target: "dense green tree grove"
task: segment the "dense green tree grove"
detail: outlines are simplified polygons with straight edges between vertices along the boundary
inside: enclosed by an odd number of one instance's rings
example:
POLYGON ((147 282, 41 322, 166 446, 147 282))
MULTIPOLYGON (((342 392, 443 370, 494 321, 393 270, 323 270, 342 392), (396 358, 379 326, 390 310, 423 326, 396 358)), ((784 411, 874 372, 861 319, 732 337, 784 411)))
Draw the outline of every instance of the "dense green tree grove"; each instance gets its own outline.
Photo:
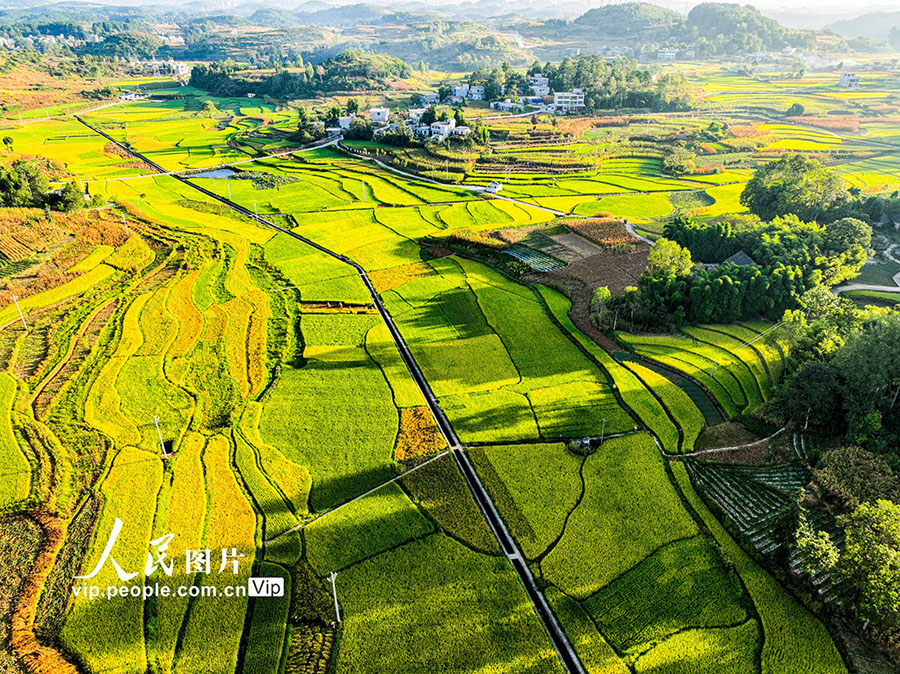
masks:
POLYGON ((278 69, 276 73, 258 81, 242 75, 234 63, 225 62, 194 66, 191 76, 191 85, 205 90, 216 96, 243 96, 249 93, 284 100, 308 97, 319 91, 350 91, 383 88, 388 79, 408 77, 411 71, 408 65, 398 59, 380 54, 357 51, 346 51, 315 66, 307 62, 303 68, 292 70, 278 69))
POLYGON ((61 190, 51 191, 47 179, 35 162, 17 160, 7 167, 0 167, 0 207, 43 207, 66 211, 77 210, 85 205, 85 199, 78 187, 72 182, 67 183, 61 190))
POLYGON ((809 290, 832 285, 855 275, 866 259, 871 239, 871 228, 860 220, 844 219, 826 226, 804 222, 793 215, 768 221, 744 222, 739 230, 726 222, 706 224, 679 217, 664 227, 664 237, 653 248, 646 268, 639 281, 642 308, 636 314, 646 327, 669 325, 679 326, 683 322, 726 322, 763 316, 778 320, 786 310, 797 308, 800 297, 809 290), (725 261, 740 250, 747 253, 754 264, 737 264, 725 261), (693 260, 718 265, 690 267, 693 260), (671 263, 673 259, 683 260, 678 266, 671 263))

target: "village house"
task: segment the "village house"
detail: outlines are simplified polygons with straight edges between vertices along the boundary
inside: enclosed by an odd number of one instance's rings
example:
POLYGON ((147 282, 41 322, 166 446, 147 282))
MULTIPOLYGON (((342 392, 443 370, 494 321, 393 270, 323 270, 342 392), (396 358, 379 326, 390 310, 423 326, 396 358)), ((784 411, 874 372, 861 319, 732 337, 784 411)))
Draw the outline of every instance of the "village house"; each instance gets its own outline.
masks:
POLYGON ((860 84, 860 78, 856 73, 850 72, 842 72, 839 79, 838 86, 845 88, 859 88, 860 84))
POLYGON ((456 126, 455 119, 451 118, 447 120, 433 122, 430 126, 430 132, 431 138, 443 140, 447 139, 456 126))
POLYGON ((371 122, 380 124, 387 123, 390 112, 388 108, 384 107, 373 107, 369 109, 369 117, 371 122))
POLYGON ((550 93, 549 78, 542 75, 536 75, 529 76, 529 84, 535 96, 540 97, 546 96, 550 93))
POLYGON ((554 105, 557 109, 574 110, 584 109, 585 105, 584 101, 585 99, 583 89, 576 88, 568 92, 554 92, 554 105))

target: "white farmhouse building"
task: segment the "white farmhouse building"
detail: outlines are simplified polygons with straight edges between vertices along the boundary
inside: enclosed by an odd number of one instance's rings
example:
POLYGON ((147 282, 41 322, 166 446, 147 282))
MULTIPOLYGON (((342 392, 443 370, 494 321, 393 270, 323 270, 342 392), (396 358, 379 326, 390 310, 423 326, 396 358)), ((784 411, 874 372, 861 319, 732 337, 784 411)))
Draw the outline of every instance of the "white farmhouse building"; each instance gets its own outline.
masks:
POLYGON ((387 123, 390 112, 388 108, 384 107, 373 107, 369 109, 369 117, 372 123, 387 123))
POLYGON ((432 138, 438 138, 442 140, 448 138, 456 126, 455 119, 451 118, 447 120, 434 122, 430 125, 431 135, 432 138))
POLYGON ((547 95, 550 93, 549 78, 542 75, 533 75, 529 77, 529 85, 534 92, 534 96, 538 96, 542 97, 547 95))
POLYGON ((554 104, 557 109, 565 108, 568 110, 577 109, 581 109, 585 107, 585 98, 583 90, 578 87, 568 92, 554 92, 554 104))
POLYGON ((845 88, 858 88, 860 85, 860 78, 856 73, 850 72, 842 72, 839 79, 838 86, 845 88))

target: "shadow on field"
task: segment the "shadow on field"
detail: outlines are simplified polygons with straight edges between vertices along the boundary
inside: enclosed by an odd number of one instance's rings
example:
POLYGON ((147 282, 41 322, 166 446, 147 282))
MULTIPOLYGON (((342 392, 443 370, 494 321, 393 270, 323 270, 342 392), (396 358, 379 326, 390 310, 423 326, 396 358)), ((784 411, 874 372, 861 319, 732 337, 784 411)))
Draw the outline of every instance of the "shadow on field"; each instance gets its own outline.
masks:
MULTIPOLYGON (((416 328, 425 334, 433 330, 451 331, 461 339, 488 335, 494 332, 488 324, 472 292, 467 289, 454 288, 436 295, 431 300, 416 308, 416 328)), ((452 333, 443 338, 454 337, 452 333)))
POLYGON ((310 494, 310 510, 315 513, 329 510, 358 496, 377 486, 386 482, 396 476, 388 463, 379 468, 369 468, 351 473, 337 476, 314 477, 310 494))

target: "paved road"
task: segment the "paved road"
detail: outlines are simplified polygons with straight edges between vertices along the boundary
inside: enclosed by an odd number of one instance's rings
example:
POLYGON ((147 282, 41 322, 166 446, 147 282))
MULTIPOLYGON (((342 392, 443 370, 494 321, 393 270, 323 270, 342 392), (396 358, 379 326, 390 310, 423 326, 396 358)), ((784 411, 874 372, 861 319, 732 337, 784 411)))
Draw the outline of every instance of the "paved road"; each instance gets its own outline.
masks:
MULTIPOLYGON (((294 232, 256 215, 252 211, 191 182, 181 175, 172 174, 172 177, 243 214, 254 218, 260 223, 303 242, 322 252, 351 266, 355 269, 366 286, 375 305, 388 328, 399 351, 411 375, 418 386, 436 421, 477 503, 506 556, 517 573, 537 615, 541 620, 566 670, 571 674, 587 674, 567 637, 560 627, 543 594, 537 587, 533 576, 521 552, 472 466, 456 433, 438 402, 406 343, 363 268, 352 260, 294 232)), ((149 165, 161 173, 169 173, 164 168, 79 118, 74 116, 79 122, 149 165)))

